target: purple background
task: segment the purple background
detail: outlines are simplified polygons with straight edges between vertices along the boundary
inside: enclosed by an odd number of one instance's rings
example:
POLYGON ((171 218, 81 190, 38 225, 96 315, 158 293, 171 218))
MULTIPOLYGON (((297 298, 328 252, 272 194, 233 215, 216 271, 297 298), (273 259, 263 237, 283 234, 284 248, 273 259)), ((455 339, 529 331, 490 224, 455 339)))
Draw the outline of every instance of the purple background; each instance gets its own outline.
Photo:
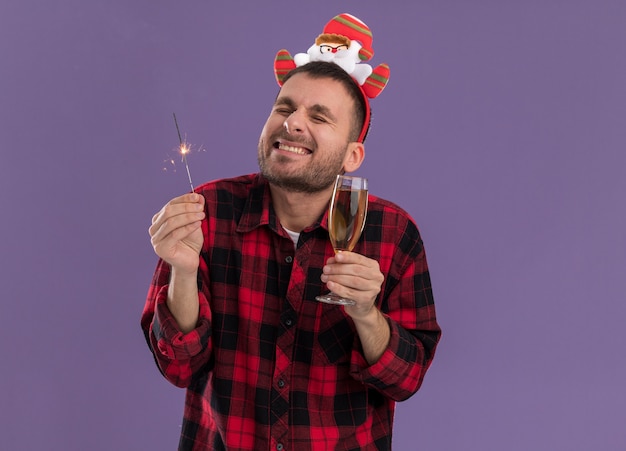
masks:
POLYGON ((256 171, 256 141, 277 90, 272 71, 273 54, 283 46, 293 53, 305 51, 328 19, 341 12, 353 12, 374 31, 374 65, 387 61, 392 68, 389 88, 373 102, 374 121, 361 174, 369 176, 372 192, 398 202, 418 221, 426 243, 444 340, 420 393, 397 408, 395 443, 396 450, 626 450, 626 256, 626 156, 626 3, 622 0, 318 1, 308 5, 291 1, 163 1, 4 0, 0 4, 0 201, 1 296, 0 448, 10 450, 174 450, 181 422, 184 392, 168 384, 157 372, 139 329, 139 318, 155 261, 146 231, 152 215, 168 199, 189 190, 184 169, 163 172, 164 161, 178 143, 171 113, 175 112, 189 141, 207 150, 189 156, 194 183, 256 171))

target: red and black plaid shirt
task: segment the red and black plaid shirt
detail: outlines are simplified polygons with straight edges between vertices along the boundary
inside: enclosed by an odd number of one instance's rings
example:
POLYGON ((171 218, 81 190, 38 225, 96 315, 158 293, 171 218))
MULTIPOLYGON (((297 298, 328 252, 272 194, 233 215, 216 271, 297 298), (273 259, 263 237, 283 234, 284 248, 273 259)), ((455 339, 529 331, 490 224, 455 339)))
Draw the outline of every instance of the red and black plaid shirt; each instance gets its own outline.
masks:
POLYGON ((327 216, 301 232, 297 248, 281 226, 272 208, 269 186, 261 175, 250 175, 208 183, 198 189, 206 199, 207 220, 203 221, 204 240, 198 277, 200 316, 196 329, 183 335, 165 304, 170 273, 168 265, 159 261, 147 298, 141 324, 162 374, 173 384, 187 388, 180 450, 390 450, 395 402, 406 399, 417 391, 432 360, 441 333, 436 319, 426 259, 418 229, 406 213, 393 204, 370 195, 367 220, 363 235, 354 251, 377 260, 385 279, 377 304, 390 323, 391 337, 387 350, 374 365, 367 365, 352 321, 342 307, 318 302, 313 298, 328 291, 320 279, 325 261, 334 254, 328 238, 327 216))

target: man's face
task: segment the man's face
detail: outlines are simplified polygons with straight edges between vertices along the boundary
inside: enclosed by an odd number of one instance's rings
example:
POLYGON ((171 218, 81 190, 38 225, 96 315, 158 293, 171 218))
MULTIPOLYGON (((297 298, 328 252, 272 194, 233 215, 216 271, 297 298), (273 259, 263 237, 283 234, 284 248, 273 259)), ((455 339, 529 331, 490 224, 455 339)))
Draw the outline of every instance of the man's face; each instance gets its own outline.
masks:
POLYGON ((355 107, 353 100, 340 82, 327 78, 312 78, 302 72, 293 76, 283 85, 261 134, 258 147, 258 161, 262 174, 273 184, 289 191, 314 193, 324 190, 333 184, 337 174, 342 172, 351 130, 355 107))

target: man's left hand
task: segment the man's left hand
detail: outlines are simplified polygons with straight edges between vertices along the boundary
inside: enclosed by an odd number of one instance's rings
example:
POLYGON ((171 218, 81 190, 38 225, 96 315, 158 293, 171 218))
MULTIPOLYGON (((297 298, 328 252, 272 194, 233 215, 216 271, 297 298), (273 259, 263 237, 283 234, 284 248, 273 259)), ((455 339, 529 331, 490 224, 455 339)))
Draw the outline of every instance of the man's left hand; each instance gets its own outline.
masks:
POLYGON ((355 301, 357 305, 347 306, 346 311, 352 316, 364 316, 371 312, 381 288, 384 278, 377 261, 356 253, 345 251, 341 251, 329 259, 323 269, 322 282, 326 283, 329 290, 341 296, 355 301))

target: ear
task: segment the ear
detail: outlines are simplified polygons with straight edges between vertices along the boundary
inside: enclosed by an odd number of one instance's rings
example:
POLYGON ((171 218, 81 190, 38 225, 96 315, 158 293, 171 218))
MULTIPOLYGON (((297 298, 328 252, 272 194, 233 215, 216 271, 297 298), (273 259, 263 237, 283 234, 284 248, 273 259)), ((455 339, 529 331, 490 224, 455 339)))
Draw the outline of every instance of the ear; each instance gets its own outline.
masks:
POLYGON ((348 146, 344 160, 343 168, 345 172, 349 173, 357 170, 361 165, 364 159, 365 155, 365 151, 363 143, 357 142, 350 142, 348 146))

